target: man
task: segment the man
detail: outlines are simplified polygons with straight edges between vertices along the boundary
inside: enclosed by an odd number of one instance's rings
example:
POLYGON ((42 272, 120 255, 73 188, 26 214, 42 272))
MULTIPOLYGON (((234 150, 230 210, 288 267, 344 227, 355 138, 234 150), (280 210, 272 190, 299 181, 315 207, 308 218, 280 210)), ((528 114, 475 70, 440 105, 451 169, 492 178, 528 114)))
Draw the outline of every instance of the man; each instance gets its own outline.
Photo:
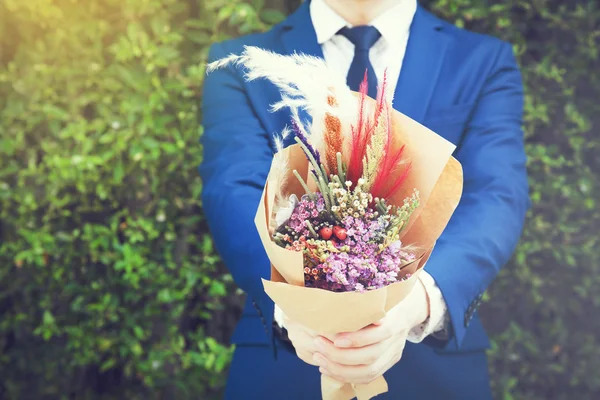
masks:
POLYGON ((457 145, 454 155, 462 164, 465 176, 462 200, 423 271, 413 293, 379 323, 356 332, 324 338, 282 315, 262 290, 261 278, 270 278, 270 265, 252 222, 273 154, 272 133, 280 132, 290 119, 288 111, 269 112, 269 106, 281 97, 275 87, 267 81, 244 82, 243 71, 233 67, 212 73, 206 78, 203 111, 205 130, 203 137, 205 155, 201 171, 204 182, 203 203, 215 244, 238 285, 249 295, 246 308, 231 341, 237 345, 226 390, 226 399, 320 399, 320 373, 345 382, 366 383, 385 373, 390 389, 381 399, 491 399, 485 352, 490 343, 476 313, 483 293, 516 248, 529 202, 521 121, 523 101, 521 78, 510 45, 497 39, 464 31, 431 15, 413 0, 310 0, 271 31, 213 45, 210 61, 241 52, 246 44, 284 54, 303 53, 323 57, 346 78, 351 89, 356 90, 366 70, 370 82, 381 81, 385 68, 394 91, 394 107, 457 145))

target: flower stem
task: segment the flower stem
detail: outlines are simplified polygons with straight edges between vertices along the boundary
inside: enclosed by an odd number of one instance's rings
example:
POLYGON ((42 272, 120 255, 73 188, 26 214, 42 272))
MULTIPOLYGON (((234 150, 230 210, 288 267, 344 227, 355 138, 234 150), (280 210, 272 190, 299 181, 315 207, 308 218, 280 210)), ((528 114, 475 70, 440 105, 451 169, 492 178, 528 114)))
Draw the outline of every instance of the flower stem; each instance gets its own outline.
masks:
POLYGON ((322 193, 326 208, 328 212, 331 212, 331 203, 328 191, 328 187, 327 185, 321 176, 319 176, 319 186, 321 189, 321 193, 322 193))
POLYGON ((306 193, 308 195, 312 198, 313 198, 313 194, 302 177, 300 175, 297 170, 293 170, 293 173, 299 181, 306 193))
POLYGON ((329 183, 329 179, 325 168, 323 164, 321 162, 320 166, 322 175, 325 182, 327 184, 329 183))
POLYGON ((380 198, 377 202, 376 200, 376 207, 377 209, 382 215, 386 215, 388 211, 387 208, 386 204, 385 206, 385 201, 381 199, 380 198))
POLYGON ((312 236, 313 235, 316 239, 318 236, 312 225, 309 220, 306 220, 305 223, 312 236))
POLYGON ((341 182, 345 182, 345 173, 344 166, 342 162, 342 154, 339 152, 337 152, 336 155, 338 171, 338 175, 341 182))
POLYGON ((305 153, 313 167, 317 176, 321 176, 323 173, 321 170, 319 163, 318 163, 312 154, 303 142, 302 142, 296 135, 295 140, 301 147, 305 153))

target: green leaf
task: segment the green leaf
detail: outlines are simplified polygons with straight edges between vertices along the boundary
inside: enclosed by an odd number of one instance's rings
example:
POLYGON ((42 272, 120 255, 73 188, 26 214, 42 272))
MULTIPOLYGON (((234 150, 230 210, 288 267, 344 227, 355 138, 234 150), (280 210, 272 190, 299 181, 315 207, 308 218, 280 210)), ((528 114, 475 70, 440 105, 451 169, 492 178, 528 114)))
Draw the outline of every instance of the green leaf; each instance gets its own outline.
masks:
POLYGON ((283 21, 286 17, 283 13, 277 10, 270 9, 266 9, 260 13, 260 18, 266 23, 274 25, 279 23, 283 21))
POLYGON ((105 372, 115 367, 116 365, 116 359, 112 358, 110 358, 102 363, 100 367, 100 371, 103 372, 105 372))
POLYGON ((159 301, 163 303, 169 303, 172 301, 172 297, 170 292, 168 288, 167 290, 166 288, 159 291, 158 296, 159 301))
POLYGON ((265 2, 265 0, 252 0, 252 5, 255 10, 262 10, 264 6, 265 2))
POLYGON ((221 282, 217 281, 213 281, 211 284, 209 291, 209 296, 216 297, 222 297, 226 295, 226 289, 225 285, 221 282))
POLYGON ((121 160, 119 160, 115 165, 113 171, 113 178, 115 182, 122 182, 124 175, 124 168, 123 164, 121 160))
POLYGON ((43 314, 43 324, 46 325, 54 325, 55 323, 55 319, 52 313, 51 312, 46 310, 43 314))
POLYGON ((142 347, 139 342, 135 341, 137 342, 133 342, 130 348, 133 355, 138 356, 142 355, 143 354, 143 350, 142 347))
POLYGON ((143 340, 145 336, 143 329, 139 326, 135 325, 137 326, 134 326, 134 331, 135 335, 138 339, 143 340))
POLYGON ((187 37, 193 42, 201 45, 205 45, 210 44, 211 40, 211 36, 208 33, 199 31, 191 31, 187 33, 187 37))

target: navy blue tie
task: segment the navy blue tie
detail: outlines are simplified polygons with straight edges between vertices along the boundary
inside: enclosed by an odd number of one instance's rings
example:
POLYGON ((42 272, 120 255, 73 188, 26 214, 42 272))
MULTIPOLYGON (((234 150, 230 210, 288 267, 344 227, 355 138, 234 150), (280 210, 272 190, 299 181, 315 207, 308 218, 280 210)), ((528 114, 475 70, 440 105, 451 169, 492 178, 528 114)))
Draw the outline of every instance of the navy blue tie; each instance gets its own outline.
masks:
POLYGON ((368 83, 368 95, 373 98, 376 98, 377 90, 377 78, 374 70, 369 58, 369 50, 377 41, 381 36, 380 32, 373 26, 357 26, 352 28, 344 27, 338 33, 344 36, 354 44, 355 48, 355 53, 347 77, 347 83, 351 90, 355 91, 359 90, 360 84, 363 80, 366 72, 368 83))

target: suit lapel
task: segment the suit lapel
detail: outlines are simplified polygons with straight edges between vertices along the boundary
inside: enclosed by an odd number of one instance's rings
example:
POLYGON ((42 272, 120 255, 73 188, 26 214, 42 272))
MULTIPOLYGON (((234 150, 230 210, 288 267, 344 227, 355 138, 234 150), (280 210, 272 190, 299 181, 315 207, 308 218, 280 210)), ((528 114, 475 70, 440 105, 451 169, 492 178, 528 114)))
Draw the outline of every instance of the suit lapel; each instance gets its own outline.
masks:
POLYGON ((282 27, 283 27, 282 40, 286 54, 302 53, 323 58, 322 48, 318 43, 316 33, 311 20, 309 5, 311 1, 304 1, 298 9, 283 22, 282 27))
POLYGON ((431 100, 432 95, 442 67, 444 57, 448 43, 448 36, 441 30, 442 26, 440 21, 430 15, 419 5, 412 23, 409 39, 401 71, 394 95, 394 108, 415 120, 422 123, 431 100))
MULTIPOLYGON (((282 48, 275 50, 279 53, 289 55, 296 53, 309 55, 324 58, 321 47, 318 43, 316 33, 311 20, 309 4, 311 2, 307 0, 302 3, 300 7, 282 23, 281 39, 282 48)), ((269 116, 276 116, 277 122, 272 129, 277 132, 280 132, 284 126, 290 123, 290 118, 289 110, 285 109, 269 116)), ((282 97, 275 85, 268 84, 263 91, 263 94, 270 104, 277 102, 282 97)), ((299 116, 303 121, 309 122, 313 119, 306 110, 300 109, 299 116)), ((273 118, 269 118, 269 123, 274 123, 273 118)), ((294 143, 290 135, 290 143, 294 143)))
MULTIPOLYGON (((414 17, 399 79, 395 89, 394 100, 394 108, 415 120, 422 123, 431 100, 435 86, 439 77, 449 39, 442 29, 442 22, 431 15, 419 5, 414 17)), ((299 8, 282 23, 282 32, 281 39, 283 48, 282 54, 302 53, 323 58, 322 50, 317 39, 310 15, 309 0, 305 0, 299 8)), ((276 99, 280 96, 274 86, 269 97, 276 99)), ((309 118, 307 113, 301 112, 303 119, 309 118)))

